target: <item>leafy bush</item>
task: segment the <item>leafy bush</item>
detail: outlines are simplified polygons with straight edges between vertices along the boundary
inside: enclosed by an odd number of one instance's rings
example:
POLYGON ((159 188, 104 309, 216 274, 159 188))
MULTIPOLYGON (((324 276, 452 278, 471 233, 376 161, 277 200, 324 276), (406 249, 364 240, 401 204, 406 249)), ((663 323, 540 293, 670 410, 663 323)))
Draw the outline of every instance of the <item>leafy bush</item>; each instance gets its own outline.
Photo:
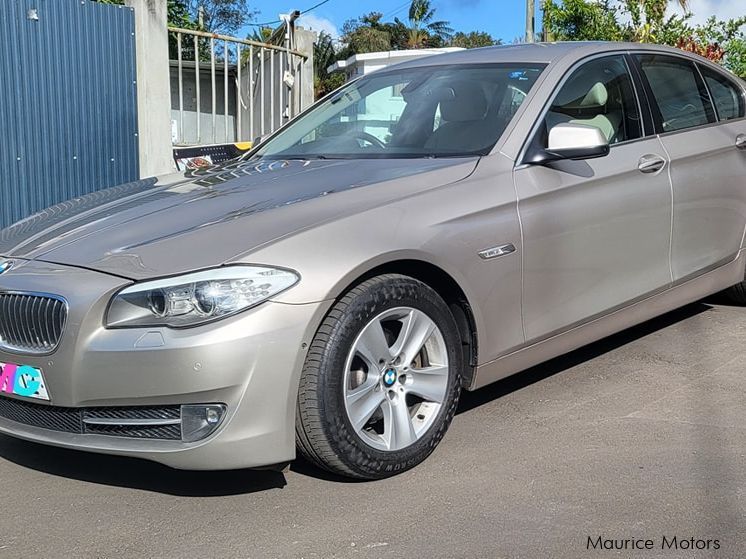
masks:
MULTIPOLYGON (((704 25, 692 25, 690 13, 665 17, 668 0, 623 0, 612 4, 611 0, 543 0, 544 27, 547 40, 592 40, 645 42, 670 45, 701 55, 721 64, 738 76, 746 79, 746 16, 728 21, 719 20, 714 16, 710 17, 704 25)), ((681 5, 686 7, 686 1, 679 1, 681 5)))

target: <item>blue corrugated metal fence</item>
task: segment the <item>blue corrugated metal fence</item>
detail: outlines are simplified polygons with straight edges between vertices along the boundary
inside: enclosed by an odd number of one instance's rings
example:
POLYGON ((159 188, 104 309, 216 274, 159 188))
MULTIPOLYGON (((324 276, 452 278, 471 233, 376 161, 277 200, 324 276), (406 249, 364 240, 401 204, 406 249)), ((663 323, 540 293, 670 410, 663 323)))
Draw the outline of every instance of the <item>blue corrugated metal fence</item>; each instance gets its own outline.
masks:
POLYGON ((0 228, 55 203, 138 178, 138 155, 134 18, 131 9, 83 0, 1 0, 0 5, 0 228))

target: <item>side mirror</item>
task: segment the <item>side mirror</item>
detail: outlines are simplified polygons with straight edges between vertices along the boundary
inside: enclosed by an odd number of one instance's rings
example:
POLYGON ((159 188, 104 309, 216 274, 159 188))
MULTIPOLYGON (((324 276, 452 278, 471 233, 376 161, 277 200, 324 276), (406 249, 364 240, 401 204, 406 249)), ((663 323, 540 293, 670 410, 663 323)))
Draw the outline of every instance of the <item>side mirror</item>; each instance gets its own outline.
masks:
POLYGON ((257 136, 254 140, 252 144, 252 148, 254 148, 260 144, 264 139, 264 137, 262 136, 257 136))
POLYGON ((608 155, 610 148, 608 141, 599 128, 583 124, 569 123, 560 123, 551 128, 549 132, 547 152, 548 160, 556 160, 567 159, 578 160, 602 157, 608 155))
POLYGON ((581 160, 607 156, 610 149, 608 141, 599 128, 587 125, 572 123, 560 123, 550 129, 548 137, 548 145, 546 149, 537 146, 535 140, 527 158, 527 163, 540 165, 551 162, 563 160, 581 160))

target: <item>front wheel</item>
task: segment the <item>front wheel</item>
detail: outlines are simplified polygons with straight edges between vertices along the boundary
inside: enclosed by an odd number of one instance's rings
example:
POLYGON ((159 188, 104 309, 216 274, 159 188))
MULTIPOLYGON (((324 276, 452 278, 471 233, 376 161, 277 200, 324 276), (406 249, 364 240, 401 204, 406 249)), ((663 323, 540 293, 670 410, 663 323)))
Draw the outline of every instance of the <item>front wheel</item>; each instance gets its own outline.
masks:
POLYGON ((457 326, 445 302, 428 286, 414 279, 398 275, 383 275, 364 282, 347 293, 331 310, 319 329, 309 349, 300 384, 296 425, 296 438, 300 452, 315 464, 339 474, 360 479, 379 479, 402 472, 420 463, 433 451, 444 435, 456 410, 461 384, 462 357, 457 326))

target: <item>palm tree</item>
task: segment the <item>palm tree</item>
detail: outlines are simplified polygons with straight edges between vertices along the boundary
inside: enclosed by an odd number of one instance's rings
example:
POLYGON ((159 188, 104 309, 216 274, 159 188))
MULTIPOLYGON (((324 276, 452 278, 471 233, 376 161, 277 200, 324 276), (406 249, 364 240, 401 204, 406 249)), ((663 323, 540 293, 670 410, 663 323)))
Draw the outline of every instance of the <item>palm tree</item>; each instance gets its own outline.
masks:
POLYGON ((333 40, 330 34, 322 30, 313 46, 313 54, 314 72, 315 78, 321 80, 328 76, 327 68, 333 64, 336 60, 336 53, 333 40))
POLYGON ((263 43, 268 43, 274 31, 272 27, 263 26, 261 27, 254 27, 251 33, 247 35, 247 39, 263 43))
MULTIPOLYGON (((430 0, 412 0, 409 10, 408 19, 409 19, 407 45, 411 49, 420 48, 426 46, 432 37, 436 37, 442 42, 447 41, 451 36, 453 30, 447 21, 435 21, 435 10, 431 5, 430 0)), ((401 23, 397 18, 396 21, 397 24, 401 23)))

